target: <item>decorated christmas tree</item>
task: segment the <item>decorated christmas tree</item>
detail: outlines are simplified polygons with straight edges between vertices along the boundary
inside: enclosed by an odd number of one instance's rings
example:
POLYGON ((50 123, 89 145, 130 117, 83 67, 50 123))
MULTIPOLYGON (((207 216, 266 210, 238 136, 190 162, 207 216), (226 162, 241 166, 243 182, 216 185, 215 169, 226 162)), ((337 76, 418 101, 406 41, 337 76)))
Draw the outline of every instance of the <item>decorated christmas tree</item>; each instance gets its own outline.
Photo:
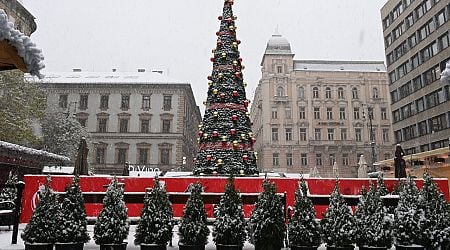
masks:
MULTIPOLYGON (((17 190, 16 188, 6 187, 8 188, 3 188, 0 192, 0 201, 10 201, 15 202, 15 201, 17 194, 17 190)), ((17 174, 10 171, 8 177, 8 178, 5 183, 7 185, 16 185, 18 182, 18 178, 17 174)))
POLYGON ((40 200, 35 209, 29 223, 26 226, 21 236, 24 242, 31 243, 54 243, 56 239, 56 233, 57 217, 55 216, 58 212, 58 204, 57 195, 51 190, 50 186, 51 180, 50 176, 48 176, 43 190, 40 191, 39 196, 40 200))
POLYGON ((270 249, 275 250, 283 247, 283 241, 285 237, 286 229, 284 211, 284 207, 280 196, 276 195, 276 187, 274 183, 270 183, 267 177, 266 177, 263 183, 263 191, 258 198, 249 221, 249 226, 250 242, 255 245, 255 249, 270 249))
POLYGON ((306 183, 303 178, 302 178, 295 192, 295 198, 294 213, 290 221, 288 226, 289 230, 289 243, 291 247, 296 246, 304 246, 317 247, 321 244, 320 225, 315 216, 315 211, 313 205, 311 201, 307 196, 308 190, 306 183))
POLYGON ((392 219, 387 216, 387 210, 384 206, 380 194, 380 190, 375 187, 372 182, 370 184, 370 188, 368 193, 362 196, 358 205, 355 217, 357 227, 356 240, 358 246, 380 247, 389 248, 392 246, 393 239, 392 224, 392 219))
POLYGON ((80 243, 84 243, 88 242, 90 238, 87 231, 87 218, 86 211, 82 194, 79 184, 79 177, 75 176, 72 181, 71 185, 66 187, 66 193, 59 212, 58 214, 57 227, 57 242, 64 243, 73 243, 75 242, 80 243))
POLYGON ((419 195, 419 207, 423 210, 424 214, 420 221, 421 234, 421 244, 430 249, 437 249, 446 238, 450 237, 449 233, 450 221, 450 214, 447 208, 447 204, 441 191, 435 183, 431 175, 426 172, 423 177, 424 183, 419 195))
POLYGON ((411 176, 408 176, 406 180, 400 185, 399 202, 395 210, 394 229, 394 233, 395 241, 396 245, 410 245, 418 243, 421 235, 420 222, 420 218, 424 216, 423 210, 420 207, 418 202, 419 192, 413 179, 411 176))
POLYGON ((171 204, 165 188, 161 184, 156 176, 154 180, 154 185, 152 189, 145 194, 144 202, 144 206, 141 212, 141 216, 136 229, 135 240, 136 245, 143 244, 151 244, 166 245, 168 241, 172 238, 172 227, 173 213, 171 204))
POLYGON ((116 177, 114 177, 109 185, 103 200, 103 207, 96 221, 94 228, 94 237, 95 243, 99 245, 108 244, 122 244, 124 240, 128 237, 129 229, 127 210, 124 200, 123 191, 124 193, 123 186, 119 185, 116 177))
POLYGON ((198 136, 199 148, 195 163, 194 174, 220 174, 251 175, 258 173, 256 162, 257 157, 253 147, 255 139, 251 130, 251 123, 248 110, 249 100, 246 99, 245 85, 242 70, 244 69, 238 48, 240 42, 236 37, 236 27, 235 22, 236 18, 232 10, 233 0, 224 0, 223 15, 219 16, 220 28, 217 34, 217 44, 212 56, 213 68, 212 73, 208 78, 208 97, 204 103, 206 107, 202 123, 199 127, 198 136))
POLYGON ((385 185, 384 180, 383 174, 382 173, 378 175, 377 180, 377 190, 380 195, 381 196, 388 195, 389 193, 389 191, 385 185))
POLYGON ((246 227, 242 205, 242 201, 238 191, 236 191, 234 184, 234 178, 231 174, 227 182, 224 195, 221 197, 219 205, 214 209, 214 215, 216 218, 213 229, 213 239, 217 245, 235 245, 242 246, 246 238, 246 227))
POLYGON ((325 214, 323 216, 321 222, 323 237, 324 242, 329 246, 336 247, 348 247, 352 248, 352 245, 354 242, 356 230, 355 220, 352 214, 350 209, 347 205, 343 197, 340 192, 339 186, 339 182, 340 181, 336 180, 336 184, 330 198, 330 202, 325 214))
POLYGON ((200 182, 195 184, 191 184, 189 190, 191 194, 185 206, 182 218, 178 230, 180 238, 179 244, 184 245, 192 245, 201 246, 207 244, 207 238, 210 232, 207 226, 206 221, 207 217, 201 195, 203 187, 200 182))

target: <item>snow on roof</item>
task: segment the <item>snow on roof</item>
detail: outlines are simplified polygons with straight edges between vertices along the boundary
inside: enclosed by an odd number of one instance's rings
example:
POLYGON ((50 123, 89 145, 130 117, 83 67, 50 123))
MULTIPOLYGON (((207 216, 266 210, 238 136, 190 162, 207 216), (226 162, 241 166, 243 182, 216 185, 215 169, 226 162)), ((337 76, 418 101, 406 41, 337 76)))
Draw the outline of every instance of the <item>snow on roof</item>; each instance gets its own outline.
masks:
POLYGON ((66 166, 44 166, 42 171, 44 174, 49 173, 70 174, 73 174, 74 171, 74 167, 66 166))
POLYGON ((386 72, 386 68, 383 61, 338 61, 316 60, 294 60, 294 70, 301 71, 337 71, 366 72, 386 72))
POLYGON ((35 149, 22 146, 16 144, 10 143, 4 141, 0 141, 0 149, 4 149, 14 151, 19 151, 29 155, 39 156, 51 158, 55 160, 69 162, 70 158, 63 156, 51 153, 46 151, 40 150, 35 149))
POLYGON ((187 84, 187 82, 173 79, 163 74, 156 72, 94 72, 90 72, 78 71, 76 72, 43 72, 44 78, 40 81, 44 83, 67 84, 187 84))

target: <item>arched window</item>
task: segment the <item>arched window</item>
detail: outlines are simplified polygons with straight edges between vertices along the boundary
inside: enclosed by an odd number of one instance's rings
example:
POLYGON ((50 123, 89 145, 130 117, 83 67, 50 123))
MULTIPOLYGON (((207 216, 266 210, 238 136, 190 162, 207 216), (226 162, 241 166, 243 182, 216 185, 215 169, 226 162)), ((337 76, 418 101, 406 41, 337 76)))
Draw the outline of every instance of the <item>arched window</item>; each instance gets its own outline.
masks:
POLYGON ((326 99, 331 99, 331 88, 329 87, 327 87, 325 91, 326 91, 325 95, 326 99))
POLYGON ((281 86, 280 85, 277 89, 277 96, 281 96, 280 97, 284 96, 284 88, 281 86))
POLYGON ((319 91, 317 87, 314 87, 313 90, 313 98, 319 98, 319 91))
POLYGON ((344 99, 344 89, 341 87, 339 87, 338 90, 338 98, 340 99, 344 99))
POLYGON ((303 87, 299 87, 298 90, 298 98, 300 99, 304 99, 304 88, 303 87))
POLYGON ((352 98, 354 99, 358 99, 358 91, 356 87, 355 87, 353 88, 352 89, 352 98))
POLYGON ((373 98, 375 99, 379 98, 379 93, 378 88, 374 87, 373 90, 373 98))

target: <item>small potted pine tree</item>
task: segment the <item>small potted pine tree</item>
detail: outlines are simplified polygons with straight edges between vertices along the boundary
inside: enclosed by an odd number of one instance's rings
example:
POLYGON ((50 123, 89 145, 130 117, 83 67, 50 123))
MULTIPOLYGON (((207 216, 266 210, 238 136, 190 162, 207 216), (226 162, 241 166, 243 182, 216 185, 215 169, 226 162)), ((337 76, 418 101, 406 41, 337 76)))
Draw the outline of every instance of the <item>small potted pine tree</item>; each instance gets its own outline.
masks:
POLYGON ((428 173, 424 173, 423 179, 424 179, 423 187, 419 193, 419 206, 424 213, 424 217, 421 217, 419 226, 421 229, 420 242, 428 249, 438 249, 448 236, 448 230, 450 230, 450 211, 448 211, 446 202, 441 191, 433 180, 432 176, 428 173))
POLYGON ((100 250, 125 250, 128 243, 123 241, 128 237, 129 229, 128 217, 123 195, 124 190, 123 185, 119 185, 116 177, 114 177, 109 185, 103 200, 103 207, 96 221, 94 228, 94 239, 96 244, 100 246, 100 250))
POLYGON ((164 186, 160 182, 157 176, 155 176, 153 188, 149 191, 146 192, 144 200, 144 206, 141 212, 140 219, 136 228, 134 245, 140 245, 141 250, 166 250, 168 241, 172 238, 172 229, 173 211, 168 195, 164 186))
POLYGON ((394 218, 394 233, 396 249, 399 250, 423 250, 424 246, 417 245, 421 236, 420 219, 424 216, 424 212, 420 207, 418 202, 419 192, 412 177, 408 176, 406 180, 401 185, 398 204, 395 210, 394 218))
POLYGON ((58 212, 58 205, 57 196, 50 188, 51 179, 49 175, 43 189, 39 194, 40 200, 34 211, 29 223, 26 226, 21 236, 25 244, 25 250, 52 250, 55 239, 56 232, 55 228, 57 223, 55 214, 58 212))
POLYGON ((354 218, 349 207, 347 205, 343 197, 340 192, 339 185, 339 181, 337 178, 336 182, 335 187, 331 195, 329 205, 321 221, 322 231, 322 237, 326 244, 328 250, 349 250, 354 249, 353 242, 354 244, 355 234, 356 232, 354 218))
POLYGON ((258 198, 249 221, 249 228, 250 242, 255 245, 256 250, 278 250, 282 248, 286 232, 286 228, 284 212, 284 207, 281 198, 276 193, 276 187, 274 183, 270 183, 267 176, 263 182, 263 191, 258 198))
POLYGON ((90 238, 87 229, 87 216, 83 197, 79 183, 79 176, 75 176, 71 184, 65 188, 66 193, 62 202, 60 210, 57 215, 56 240, 55 246, 56 250, 82 250, 84 247, 84 243, 88 242, 90 238))
POLYGON ((307 196, 308 188, 304 179, 302 178, 295 192, 295 197, 294 212, 292 217, 289 222, 288 227, 288 233, 289 242, 291 250, 313 250, 318 248, 321 244, 320 225, 316 218, 315 211, 313 205, 311 201, 307 196))
POLYGON ((391 247, 393 242, 392 225, 392 219, 387 216, 387 210, 384 206, 378 189, 374 185, 373 183, 370 183, 369 192, 362 196, 356 210, 355 217, 357 227, 357 242, 360 250, 385 250, 391 247))
POLYGON ((201 195, 203 188, 200 182, 195 184, 191 184, 189 189, 191 193, 189 198, 184 208, 183 214, 178 231, 180 238, 178 245, 180 250, 204 250, 207 243, 207 238, 210 232, 207 226, 206 221, 207 217, 201 195))
POLYGON ((238 192, 235 188, 233 175, 230 175, 227 182, 224 195, 221 197, 219 205, 215 208, 214 212, 215 220, 213 228, 213 239, 216 244, 216 250, 241 250, 246 238, 246 227, 242 205, 242 201, 238 192))
MULTIPOLYGON (((17 190, 18 189, 9 187, 7 188, 3 188, 0 192, 0 202, 4 201, 8 201, 15 202, 15 200, 17 196, 17 190)), ((17 174, 10 171, 8 177, 8 178, 5 183, 7 185, 15 185, 19 182, 17 174)))

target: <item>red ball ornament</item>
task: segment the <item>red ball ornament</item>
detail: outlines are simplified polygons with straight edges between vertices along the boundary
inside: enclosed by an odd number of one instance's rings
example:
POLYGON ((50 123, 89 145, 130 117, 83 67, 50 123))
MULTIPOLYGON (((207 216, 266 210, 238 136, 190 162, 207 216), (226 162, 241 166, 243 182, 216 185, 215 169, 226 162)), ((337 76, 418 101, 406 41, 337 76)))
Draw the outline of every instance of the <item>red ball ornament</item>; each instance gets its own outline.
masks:
POLYGON ((199 131, 198 133, 198 137, 199 135, 200 137, 203 135, 203 131, 199 131))
POLYGON ((212 80, 212 76, 210 74, 207 78, 208 80, 212 80))
POLYGON ((228 21, 226 22, 230 24, 232 21, 231 17, 230 19, 229 17, 226 21, 228 21))
POLYGON ((232 121, 237 121, 238 119, 237 115, 232 115, 232 121))
POLYGON ((239 44, 242 42, 239 40, 235 41, 239 44))
POLYGON ((236 131, 236 129, 230 129, 230 133, 231 135, 235 135, 236 131))
POLYGON ((216 137, 218 136, 218 131, 213 131, 213 136, 216 137))
POLYGON ((244 106, 247 107, 248 107, 249 103, 249 101, 247 100, 244 101, 244 106))
POLYGON ((218 40, 217 43, 218 46, 221 46, 222 45, 222 41, 220 40, 218 40))
POLYGON ((236 71, 235 76, 239 78, 240 76, 241 78, 241 72, 237 72, 236 71))
POLYGON ((223 93, 221 93, 220 96, 221 99, 224 99, 225 98, 225 94, 223 93))
POLYGON ((218 31, 215 33, 217 37, 218 36, 220 35, 220 31, 218 31))
POLYGON ((252 140, 253 143, 256 143, 256 138, 253 137, 252 140))
POLYGON ((238 93, 235 89, 233 92, 233 96, 236 97, 238 96, 238 93))
MULTIPOLYGON (((239 57, 238 61, 239 60, 241 63, 243 61, 242 57, 239 57)), ((239 45, 239 42, 238 43, 239 45)))
POLYGON ((246 161, 248 160, 248 155, 243 155, 243 160, 246 161))
POLYGON ((208 161, 211 161, 212 157, 211 155, 207 155, 206 158, 208 161))
POLYGON ((223 16, 218 16, 218 20, 222 20, 223 18, 223 16))
POLYGON ((211 62, 215 62, 215 58, 213 57, 211 57, 210 60, 211 62))

